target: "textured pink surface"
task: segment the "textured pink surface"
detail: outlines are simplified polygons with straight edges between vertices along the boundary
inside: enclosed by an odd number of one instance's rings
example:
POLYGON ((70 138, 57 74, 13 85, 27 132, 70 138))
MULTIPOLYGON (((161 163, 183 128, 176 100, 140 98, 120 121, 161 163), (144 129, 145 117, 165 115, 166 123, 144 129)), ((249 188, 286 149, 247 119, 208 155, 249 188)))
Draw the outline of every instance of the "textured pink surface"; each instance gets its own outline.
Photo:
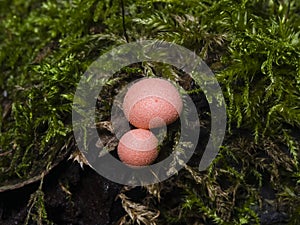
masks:
POLYGON ((180 95, 176 88, 168 81, 163 79, 157 78, 147 78, 149 79, 144 79, 136 83, 130 87, 124 98, 123 107, 124 112, 126 117, 130 123, 139 128, 143 128, 145 129, 163 126, 167 123, 167 125, 175 121, 179 116, 182 110, 182 100, 180 95))
POLYGON ((140 129, 135 129, 129 131, 123 135, 119 142, 118 149, 118 154, 121 161, 128 165, 137 166, 145 166, 150 164, 157 158, 158 154, 157 148, 158 142, 157 138, 155 137, 153 133, 148 130, 140 129))

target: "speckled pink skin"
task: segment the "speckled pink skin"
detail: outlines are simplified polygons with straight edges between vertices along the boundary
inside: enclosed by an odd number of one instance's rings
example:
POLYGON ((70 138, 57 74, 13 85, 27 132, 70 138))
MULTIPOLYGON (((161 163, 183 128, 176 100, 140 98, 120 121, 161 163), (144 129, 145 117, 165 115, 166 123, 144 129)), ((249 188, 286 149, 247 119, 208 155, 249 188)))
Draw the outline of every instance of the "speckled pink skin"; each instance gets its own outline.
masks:
POLYGON ((146 78, 139 81, 130 87, 127 92, 124 98, 123 105, 123 110, 126 117, 132 125, 136 127, 146 129, 164 126, 169 124, 175 121, 179 116, 182 110, 183 105, 181 97, 179 93, 175 87, 168 81, 160 78, 146 78))
POLYGON ((154 134, 148 130, 140 129, 135 129, 129 131, 122 136, 119 142, 118 149, 118 154, 121 161, 128 165, 133 166, 144 166, 149 165, 157 158, 158 154, 157 145, 158 147, 158 141, 154 134))

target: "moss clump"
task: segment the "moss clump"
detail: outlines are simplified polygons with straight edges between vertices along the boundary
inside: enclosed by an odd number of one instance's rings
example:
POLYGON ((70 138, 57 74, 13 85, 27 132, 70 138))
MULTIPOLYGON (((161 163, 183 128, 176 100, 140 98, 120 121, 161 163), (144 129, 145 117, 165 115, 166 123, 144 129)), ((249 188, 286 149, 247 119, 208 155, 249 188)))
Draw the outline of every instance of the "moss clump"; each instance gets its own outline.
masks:
MULTIPOLYGON (((300 14, 300 2, 295 0, 287 1, 256 0, 186 1, 169 0, 153 1, 124 1, 124 13, 118 1, 77 0, 71 1, 27 1, 23 0, 13 1, 4 0, 0 2, 0 63, 1 67, 0 86, 0 133, 0 182, 3 187, 25 181, 47 170, 74 145, 70 120, 73 95, 80 77, 91 62, 104 52, 122 43, 149 38, 170 41, 183 45, 201 55, 214 71, 223 89, 227 104, 228 130, 224 145, 218 157, 207 171, 199 173, 192 163, 176 176, 161 184, 154 195, 153 188, 147 187, 151 201, 143 202, 143 210, 150 208, 161 215, 155 220, 160 224, 193 224, 197 223, 212 224, 256 224, 263 223, 264 211, 276 210, 288 214, 285 220, 292 224, 299 224, 300 208, 294 206, 300 203, 299 139, 300 115, 299 101, 300 91, 300 44, 299 40, 300 14), (158 192, 163 196, 171 196, 175 189, 180 194, 179 201, 170 206, 167 199, 159 199, 158 192), (273 193, 271 197, 263 194, 266 189, 268 193, 273 193)), ((138 75, 131 71, 144 71, 147 75, 163 73, 171 79, 185 78, 180 82, 187 85, 189 93, 196 97, 202 93, 195 82, 172 67, 159 65, 154 63, 145 63, 123 69, 118 75, 130 79, 138 75)), ((105 105, 111 105, 109 97, 105 105)), ((122 194, 125 206, 127 198, 122 194)), ((202 111, 206 116, 210 113, 202 111)), ((37 198, 42 200, 42 194, 37 198)))
POLYGON ((1 25, 0 46, 1 51, 0 62, 3 75, 0 79, 0 87, 1 93, 6 92, 5 96, 1 95, 1 101, 2 105, 1 112, 6 113, 5 119, 2 117, 0 145, 5 157, 0 163, 2 169, 1 180, 2 184, 11 183, 13 178, 25 180, 38 174, 45 169, 48 162, 54 162, 70 148, 71 129, 70 118, 73 96, 82 73, 95 57, 95 52, 99 53, 110 46, 108 45, 114 41, 107 38, 106 34, 95 34, 95 29, 102 29, 104 26, 100 21, 98 25, 91 17, 90 12, 96 13, 94 2, 64 2, 49 1, 42 4, 37 1, 22 1, 10 5, 8 1, 1 1, 2 9, 11 8, 10 12, 3 9, 1 13, 2 21, 1 25))

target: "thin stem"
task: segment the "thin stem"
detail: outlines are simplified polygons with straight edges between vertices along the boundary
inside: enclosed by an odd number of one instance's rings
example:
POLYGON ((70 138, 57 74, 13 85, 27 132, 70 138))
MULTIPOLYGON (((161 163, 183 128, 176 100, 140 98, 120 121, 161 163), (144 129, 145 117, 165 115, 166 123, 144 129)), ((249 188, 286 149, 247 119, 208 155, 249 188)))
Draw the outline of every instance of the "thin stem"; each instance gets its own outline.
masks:
POLYGON ((123 0, 119 0, 121 1, 122 16, 123 33, 127 43, 129 43, 129 38, 127 34, 125 22, 125 13, 124 2, 123 0))

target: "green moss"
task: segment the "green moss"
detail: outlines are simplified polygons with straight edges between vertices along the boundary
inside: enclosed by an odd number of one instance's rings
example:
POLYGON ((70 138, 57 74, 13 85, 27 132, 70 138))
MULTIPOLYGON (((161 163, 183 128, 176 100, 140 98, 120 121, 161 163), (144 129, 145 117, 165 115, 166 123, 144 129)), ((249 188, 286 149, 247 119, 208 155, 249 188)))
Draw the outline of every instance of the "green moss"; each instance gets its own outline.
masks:
POLYGON ((42 179, 38 190, 31 195, 27 206, 28 208, 28 210, 26 218, 24 224, 25 225, 36 223, 36 224, 41 225, 43 224, 52 225, 53 223, 47 219, 47 214, 44 202, 44 192, 42 191, 43 181, 43 177, 42 179))

